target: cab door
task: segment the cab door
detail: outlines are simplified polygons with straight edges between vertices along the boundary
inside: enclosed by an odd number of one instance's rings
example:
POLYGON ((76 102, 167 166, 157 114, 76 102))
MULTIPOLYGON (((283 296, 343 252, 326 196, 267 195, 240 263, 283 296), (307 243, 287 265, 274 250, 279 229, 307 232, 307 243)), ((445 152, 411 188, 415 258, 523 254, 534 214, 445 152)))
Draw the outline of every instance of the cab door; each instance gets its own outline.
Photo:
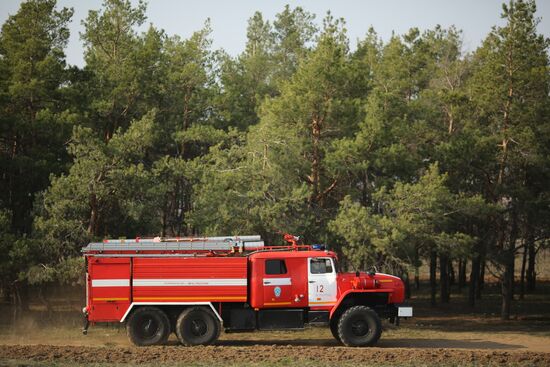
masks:
POLYGON ((280 259, 268 258, 270 259, 265 259, 263 281, 263 306, 269 308, 278 308, 291 307, 293 298, 292 289, 293 284, 292 280, 286 259, 280 259))
POLYGON ((308 258, 308 303, 309 307, 333 306, 337 300, 337 291, 336 272, 333 259, 329 257, 317 257, 313 258, 308 258))

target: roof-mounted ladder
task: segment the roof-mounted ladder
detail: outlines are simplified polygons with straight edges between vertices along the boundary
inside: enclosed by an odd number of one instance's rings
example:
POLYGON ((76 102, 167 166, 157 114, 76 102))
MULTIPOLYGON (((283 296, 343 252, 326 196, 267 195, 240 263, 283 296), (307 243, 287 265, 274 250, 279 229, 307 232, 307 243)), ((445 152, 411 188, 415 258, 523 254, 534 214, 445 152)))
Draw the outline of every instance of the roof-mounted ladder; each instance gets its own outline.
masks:
POLYGON ((259 235, 251 235, 247 236, 229 236, 207 237, 187 237, 165 238, 158 237, 152 238, 120 239, 107 239, 102 242, 96 242, 90 243, 82 249, 82 253, 94 252, 117 251, 239 251, 237 252, 260 250, 264 247, 264 243, 259 235))

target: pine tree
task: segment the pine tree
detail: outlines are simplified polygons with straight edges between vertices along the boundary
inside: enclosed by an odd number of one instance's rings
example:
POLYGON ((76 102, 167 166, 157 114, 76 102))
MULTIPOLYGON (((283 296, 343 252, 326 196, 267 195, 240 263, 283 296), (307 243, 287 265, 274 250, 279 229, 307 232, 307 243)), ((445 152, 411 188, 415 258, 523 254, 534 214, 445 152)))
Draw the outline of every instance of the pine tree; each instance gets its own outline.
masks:
POLYGON ((546 154, 548 138, 546 117, 549 91, 548 54, 549 41, 537 33, 536 27, 538 22, 534 15, 536 8, 534 1, 510 1, 509 5, 504 5, 502 16, 508 23, 502 27, 495 27, 476 52, 474 60, 474 70, 470 86, 470 95, 476 106, 475 115, 476 121, 485 136, 482 142, 493 155, 484 163, 483 169, 487 176, 484 194, 489 200, 500 206, 500 213, 493 222, 494 235, 491 239, 490 246, 495 264, 500 270, 502 289, 502 319, 509 319, 514 285, 514 262, 520 236, 529 232, 529 224, 532 214, 528 214, 528 203, 536 202, 541 193, 531 191, 533 173, 539 171, 545 161, 542 157, 546 154))

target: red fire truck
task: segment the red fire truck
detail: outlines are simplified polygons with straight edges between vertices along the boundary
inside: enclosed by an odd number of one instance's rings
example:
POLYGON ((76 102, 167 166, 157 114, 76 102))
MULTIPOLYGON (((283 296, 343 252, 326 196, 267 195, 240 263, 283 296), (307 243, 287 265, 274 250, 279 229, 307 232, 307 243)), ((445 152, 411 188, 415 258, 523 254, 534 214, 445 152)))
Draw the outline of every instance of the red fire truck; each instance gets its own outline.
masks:
POLYGON ((307 325, 328 325, 334 337, 346 346, 369 346, 376 343, 382 333, 381 318, 398 324, 400 317, 412 317, 412 307, 401 307, 404 300, 404 284, 398 277, 374 272, 343 273, 339 269, 336 254, 317 245, 299 245, 297 236, 285 235, 288 246, 266 247, 259 236, 240 236, 162 239, 107 240, 87 245, 83 250, 87 265, 86 293, 87 303, 83 310, 86 320, 84 334, 90 324, 102 322, 125 322, 129 338, 135 344, 141 346, 165 343, 173 331, 183 345, 205 345, 216 341, 222 328, 227 332, 303 328, 307 325))

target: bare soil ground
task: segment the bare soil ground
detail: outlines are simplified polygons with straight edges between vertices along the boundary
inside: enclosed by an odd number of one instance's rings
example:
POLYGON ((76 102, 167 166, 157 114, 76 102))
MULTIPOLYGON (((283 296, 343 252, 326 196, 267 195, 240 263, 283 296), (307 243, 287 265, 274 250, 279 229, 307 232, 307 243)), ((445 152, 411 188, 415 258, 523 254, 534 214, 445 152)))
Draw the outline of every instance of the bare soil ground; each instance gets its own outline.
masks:
MULTIPOLYGON (((218 366, 289 366, 299 363, 302 367, 339 366, 402 366, 502 366, 506 365, 529 366, 550 366, 550 282, 522 301, 515 302, 513 319, 505 322, 498 319, 499 296, 490 289, 475 309, 469 309, 462 294, 454 294, 451 304, 429 308, 426 295, 421 292, 412 299, 416 317, 402 321, 400 328, 387 324, 381 339, 375 348, 347 348, 339 345, 326 328, 311 328, 301 331, 283 331, 223 334, 215 345, 206 347, 182 347, 172 336, 167 346, 140 348, 132 346, 127 339, 124 327, 118 324, 92 327, 86 337, 80 333, 81 321, 75 309, 80 301, 65 301, 65 310, 47 314, 35 305, 31 314, 8 326, 9 312, 0 306, 0 366, 86 365, 91 364, 99 366, 132 365, 218 366)), ((64 308, 57 304, 57 310, 64 308)))
POLYGON ((486 365, 535 365, 546 366, 550 365, 550 354, 546 353, 487 350, 432 349, 416 348, 412 349, 396 348, 371 348, 365 349, 330 346, 304 346, 275 344, 271 345, 238 346, 227 345, 221 345, 202 347, 185 348, 176 346, 169 346, 142 348, 120 347, 88 347, 32 345, 0 346, 0 353, 4 358, 14 360, 31 360, 41 362, 75 362, 79 364, 100 363, 126 363, 130 364, 153 363, 187 364, 230 365, 240 364, 239 361, 244 361, 248 364, 258 364, 273 365, 291 363, 326 365, 359 364, 369 364, 374 362, 378 365, 403 364, 414 365, 418 363, 425 365, 461 365, 465 364, 486 365))
POLYGON ((313 328, 295 332, 261 332, 242 334, 223 334, 215 346, 201 347, 180 347, 173 336, 167 346, 140 348, 132 346, 127 340, 124 328, 114 325, 110 327, 98 327, 91 329, 88 336, 82 336, 77 328, 55 327, 35 331, 31 333, 16 332, 1 335, 0 346, 0 361, 31 361, 48 364, 61 362, 83 364, 143 364, 164 363, 180 365, 237 365, 243 362, 254 365, 282 365, 299 362, 303 365, 363 365, 375 362, 379 365, 502 365, 550 366, 550 336, 542 329, 537 332, 537 326, 533 327, 533 333, 524 333, 520 326, 526 327, 522 321, 510 321, 507 329, 496 319, 420 317, 403 322, 399 329, 389 324, 376 348, 348 348, 340 346, 325 328, 313 328), (459 330, 446 331, 446 327, 459 330))

